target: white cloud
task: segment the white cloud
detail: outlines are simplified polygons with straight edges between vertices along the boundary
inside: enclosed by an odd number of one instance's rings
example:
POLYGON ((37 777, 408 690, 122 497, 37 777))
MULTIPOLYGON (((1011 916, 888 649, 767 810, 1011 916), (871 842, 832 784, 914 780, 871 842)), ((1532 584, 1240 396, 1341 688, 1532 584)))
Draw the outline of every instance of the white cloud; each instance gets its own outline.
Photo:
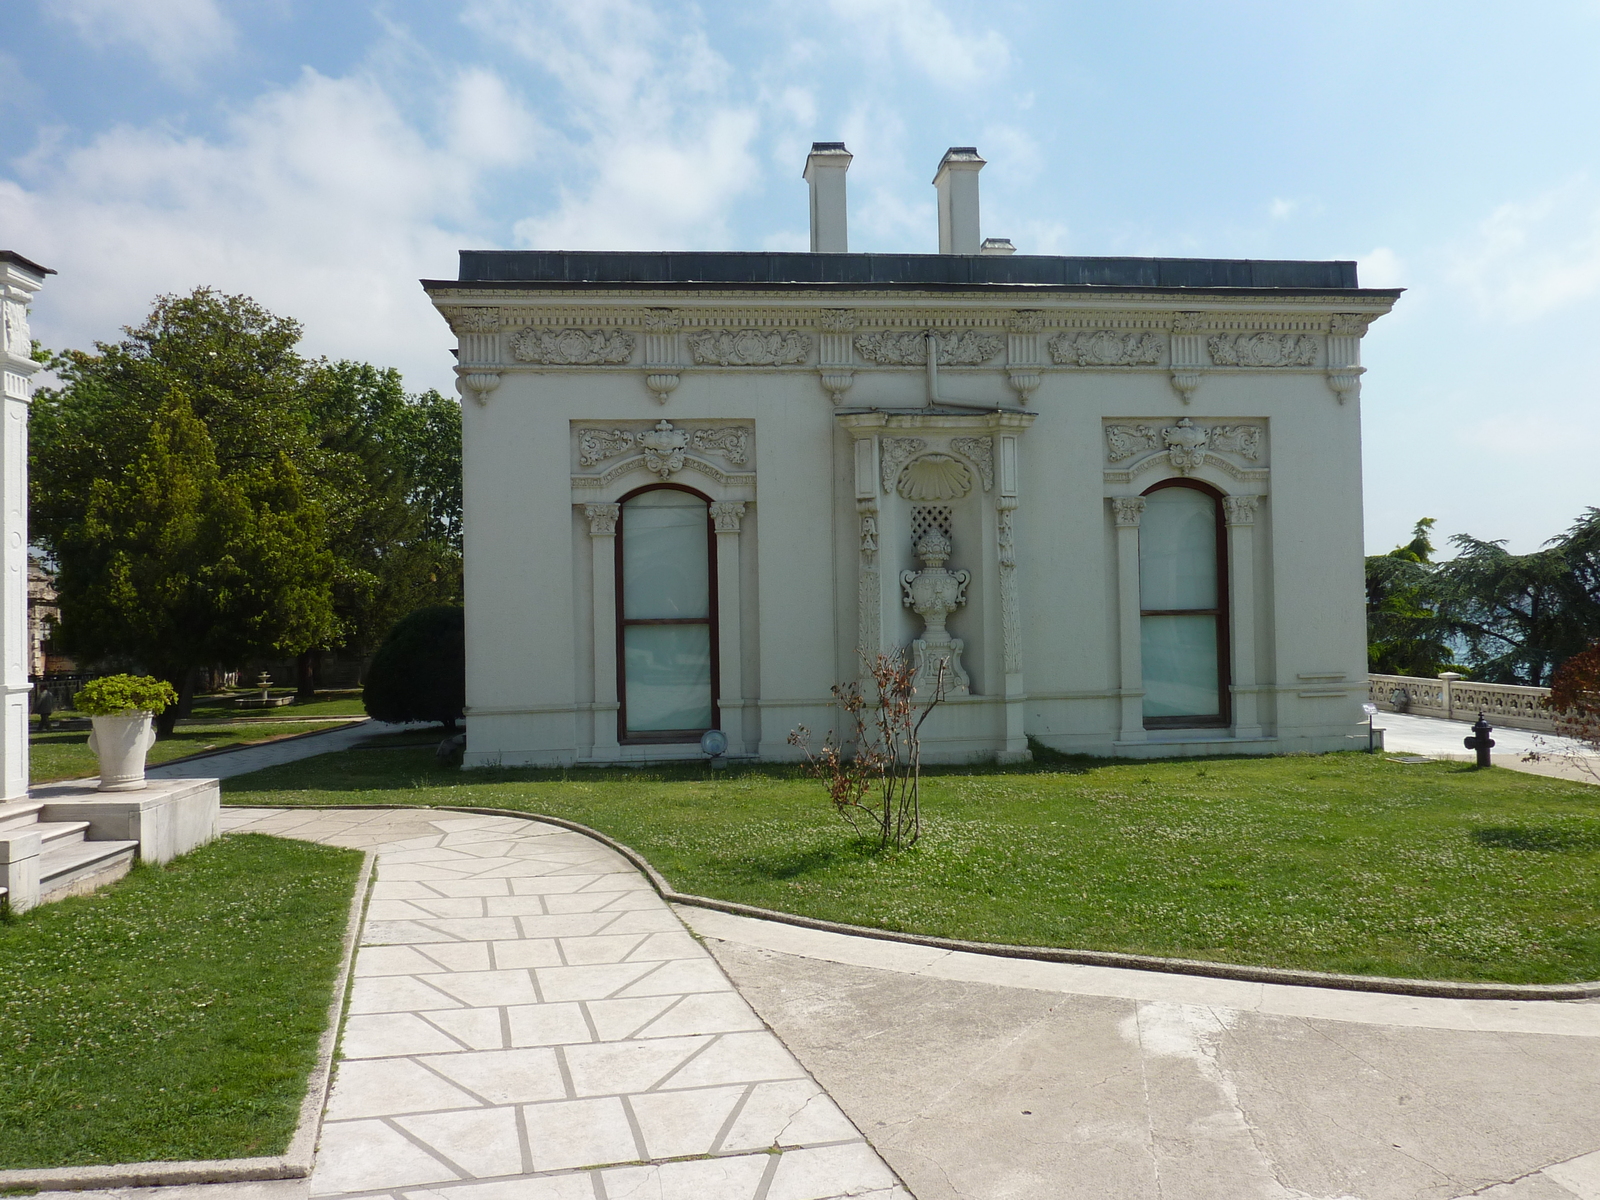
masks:
POLYGON ((1376 247, 1357 259, 1359 281, 1364 288, 1391 288, 1407 286, 1408 270, 1399 256, 1390 247, 1376 247))
POLYGON ((1280 198, 1273 198, 1268 207, 1269 214, 1272 219, 1280 221, 1289 219, 1299 206, 1298 202, 1290 199, 1280 198))
POLYGON ((236 31, 213 0, 54 0, 44 8, 71 23, 84 40, 98 49, 125 43, 145 53, 164 75, 181 82, 191 81, 196 66, 234 50, 236 31))
MULTIPOLYGON (((474 205, 487 173, 505 162, 503 147, 460 131, 434 142, 406 121, 379 85, 363 77, 332 79, 307 70, 294 84, 265 94, 233 118, 225 134, 211 139, 174 134, 165 127, 111 129, 83 146, 34 159, 34 175, 0 180, 0 224, 14 248, 58 270, 34 305, 37 335, 56 348, 115 338, 119 326, 140 321, 154 295, 207 285, 252 295, 272 310, 304 322, 308 352, 362 358, 403 369, 412 387, 451 385, 450 335, 416 284, 419 277, 453 277, 458 247, 486 243, 474 205)), ((493 127, 519 136, 530 127, 499 82, 470 74, 440 97, 437 123, 448 129, 463 96, 496 97, 493 127)))
POLYGON ((627 0, 592 0, 580 6, 535 7, 506 0, 483 0, 468 7, 465 18, 472 27, 503 41, 556 80, 564 102, 566 141, 550 143, 552 171, 561 194, 554 211, 526 217, 515 225, 515 238, 522 245, 563 249, 724 248, 732 238, 728 227, 732 202, 759 181, 760 169, 753 145, 762 120, 754 104, 733 96, 734 71, 710 46, 702 31, 665 21, 654 10, 627 0))
POLYGON ((1469 292, 1485 314, 1521 321, 1533 320, 1600 294, 1600 189, 1586 179, 1577 179, 1527 200, 1503 204, 1478 226, 1474 236, 1454 248, 1451 276, 1469 292))
MULTIPOLYGON (((936 84, 963 87, 985 82, 1001 75, 1011 63, 1011 51, 1005 37, 993 29, 979 33, 958 29, 944 12, 923 0, 832 0, 831 8, 838 19, 855 26, 856 37, 869 37, 884 52, 894 47, 914 66, 936 84)), ((867 53, 868 58, 884 56, 867 53)))

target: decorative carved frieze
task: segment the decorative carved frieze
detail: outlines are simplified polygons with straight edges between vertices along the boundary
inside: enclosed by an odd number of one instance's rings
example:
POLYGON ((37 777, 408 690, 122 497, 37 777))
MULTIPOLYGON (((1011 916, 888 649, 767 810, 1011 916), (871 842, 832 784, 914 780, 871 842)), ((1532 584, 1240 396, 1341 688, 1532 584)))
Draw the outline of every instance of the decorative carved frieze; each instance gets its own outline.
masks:
POLYGON ((608 427, 574 426, 576 466, 581 472, 603 466, 613 460, 620 460, 597 476, 574 475, 574 485, 593 486, 607 482, 624 472, 641 467, 665 479, 688 466, 721 482, 732 478, 708 460, 716 456, 733 467, 746 467, 752 457, 754 430, 749 424, 719 424, 696 426, 675 426, 671 421, 622 423, 608 427))
POLYGON ((1137 528, 1146 505, 1145 497, 1139 496, 1118 496, 1111 499, 1114 522, 1117 527, 1137 528))
POLYGON ((1083 366, 1155 366, 1160 360, 1163 339, 1150 332, 1126 332, 1103 329, 1084 333, 1062 333, 1051 339, 1049 345, 1052 357, 1056 363, 1083 366))
POLYGON ((751 430, 742 426, 728 426, 716 428, 702 428, 694 430, 691 439, 694 448, 701 451, 719 454, 733 466, 743 466, 747 461, 751 430))
POLYGON ((773 366, 802 362, 810 351, 811 337, 797 330, 773 331, 747 328, 738 330, 704 330, 691 334, 687 338, 695 364, 727 366, 773 366))
POLYGON ((618 330, 608 332, 603 330, 589 331, 571 328, 557 332, 536 328, 524 328, 510 339, 511 354, 519 361, 553 365, 603 365, 626 363, 632 354, 635 340, 631 334, 618 330))
POLYGON ((858 320, 855 311, 850 309, 834 309, 824 311, 819 322, 821 329, 828 333, 851 333, 857 328, 858 320))
POLYGON ((973 483, 972 471, 960 459, 944 454, 926 454, 913 460, 900 471, 896 480, 896 489, 899 495, 908 500, 925 501, 961 499, 971 492, 973 483))
POLYGON ((1259 497, 1253 496, 1228 496, 1223 499, 1226 523, 1231 526, 1253 524, 1257 509, 1259 497))
POLYGON ((1258 332, 1238 335, 1215 334, 1209 337, 1207 343, 1213 361, 1218 365, 1236 367, 1266 367, 1271 368, 1312 366, 1316 362, 1318 347, 1316 338, 1308 334, 1258 332))
POLYGON ((1172 320, 1172 330, 1174 334, 1184 335, 1200 333, 1205 330, 1207 321, 1207 314, 1203 312, 1191 311, 1174 313, 1172 320))
POLYGON ((900 437, 885 437, 880 439, 881 455, 881 489, 886 494, 893 492, 901 470, 908 460, 927 448, 925 439, 900 437))
MULTIPOLYGON (((885 332, 858 334, 854 343, 858 352, 867 360, 884 365, 925 365, 927 361, 927 334, 921 331, 885 332)), ((934 333, 938 351, 938 363, 942 366, 980 365, 999 355, 1004 346, 1001 336, 968 329, 957 333, 934 333)))
POLYGON ((1363 337, 1371 323, 1376 317, 1372 314, 1333 314, 1330 318, 1330 334, 1337 336, 1363 337))
POLYGON ((451 307, 440 310, 454 332, 459 336, 489 334, 498 333, 501 323, 501 309, 497 307, 472 306, 474 307, 451 307))
POLYGON ((584 505, 584 512, 589 521, 591 536, 615 536, 617 522, 620 517, 621 505, 616 503, 593 503, 584 505))
POLYGON ((1197 424, 1189 418, 1184 418, 1172 426, 1106 424, 1104 428, 1107 461, 1117 464, 1142 452, 1166 450, 1172 468, 1185 475, 1205 462, 1207 451, 1234 455, 1254 463, 1260 457, 1263 428, 1255 424, 1197 424))
POLYGON ((608 459, 629 451, 634 446, 634 434, 621 429, 606 430, 595 428, 585 428, 578 431, 579 451, 579 466, 592 467, 608 459))
POLYGON ((1014 312, 1008 324, 1008 332, 1023 334, 1036 334, 1042 331, 1043 323, 1043 313, 1038 310, 1019 310, 1014 312))
POLYGON ((642 321, 643 328, 650 333, 676 333, 681 327, 681 320, 677 311, 669 308, 653 308, 645 310, 642 321))
POLYGON ((953 450, 971 460, 978 469, 984 492, 992 490, 994 479, 993 439, 989 437, 959 437, 951 439, 950 445, 953 450))
POLYGON ((708 506, 716 533, 739 533, 746 507, 743 502, 714 502, 708 506))

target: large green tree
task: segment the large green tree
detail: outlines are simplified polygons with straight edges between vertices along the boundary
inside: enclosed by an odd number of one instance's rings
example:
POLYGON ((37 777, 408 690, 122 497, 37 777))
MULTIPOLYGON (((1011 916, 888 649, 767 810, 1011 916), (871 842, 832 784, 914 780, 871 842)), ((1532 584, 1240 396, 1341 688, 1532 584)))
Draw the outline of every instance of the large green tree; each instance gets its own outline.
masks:
POLYGON ((1369 671, 1379 674, 1433 676, 1454 666, 1448 621, 1441 617, 1433 587, 1436 569, 1431 531, 1435 518, 1423 518, 1415 524, 1411 541, 1383 555, 1366 558, 1366 580, 1369 641, 1369 671))
POLYGON ((296 658, 349 643, 367 649, 410 607, 459 597, 459 409, 436 393, 407 398, 396 373, 350 363, 307 362, 297 351, 301 327, 248 299, 202 288, 189 295, 159 297, 148 319, 116 343, 97 343, 93 353, 69 351, 51 361, 62 386, 39 391, 30 420, 33 534, 57 567, 62 614, 59 640, 82 658, 131 658, 172 681, 184 698, 165 721, 186 713, 194 669, 256 658, 296 658))

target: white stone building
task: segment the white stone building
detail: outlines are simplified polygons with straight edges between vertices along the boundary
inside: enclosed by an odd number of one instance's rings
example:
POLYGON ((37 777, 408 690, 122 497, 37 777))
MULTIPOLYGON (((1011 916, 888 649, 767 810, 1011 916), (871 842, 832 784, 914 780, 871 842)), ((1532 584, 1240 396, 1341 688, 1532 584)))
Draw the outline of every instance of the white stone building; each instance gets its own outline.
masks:
POLYGON ((832 728, 831 684, 862 675, 862 655, 921 643, 925 660, 948 662, 955 689, 924 727, 927 759, 1025 758, 1030 737, 1060 750, 1124 756, 1333 750, 1350 746, 1365 695, 1359 380, 1361 336, 1399 293, 1358 287, 1354 263, 1022 256, 979 232, 977 152, 953 147, 938 170, 939 255, 848 254, 843 145, 817 144, 804 172, 812 191, 812 253, 461 252, 459 279, 423 281, 457 338, 464 432, 469 764, 590 763, 695 757, 703 730, 723 728, 736 755, 791 759, 790 730, 832 728))

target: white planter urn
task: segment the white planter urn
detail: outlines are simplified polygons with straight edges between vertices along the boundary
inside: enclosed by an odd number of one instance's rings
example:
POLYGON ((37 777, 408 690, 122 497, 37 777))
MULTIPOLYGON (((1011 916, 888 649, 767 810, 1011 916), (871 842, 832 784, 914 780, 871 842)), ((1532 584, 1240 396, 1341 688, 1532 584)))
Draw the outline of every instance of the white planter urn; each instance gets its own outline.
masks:
POLYGON ((89 747, 98 757, 100 769, 99 791, 130 791, 146 789, 145 768, 146 754, 156 739, 150 711, 91 717, 92 729, 88 742, 89 747))

